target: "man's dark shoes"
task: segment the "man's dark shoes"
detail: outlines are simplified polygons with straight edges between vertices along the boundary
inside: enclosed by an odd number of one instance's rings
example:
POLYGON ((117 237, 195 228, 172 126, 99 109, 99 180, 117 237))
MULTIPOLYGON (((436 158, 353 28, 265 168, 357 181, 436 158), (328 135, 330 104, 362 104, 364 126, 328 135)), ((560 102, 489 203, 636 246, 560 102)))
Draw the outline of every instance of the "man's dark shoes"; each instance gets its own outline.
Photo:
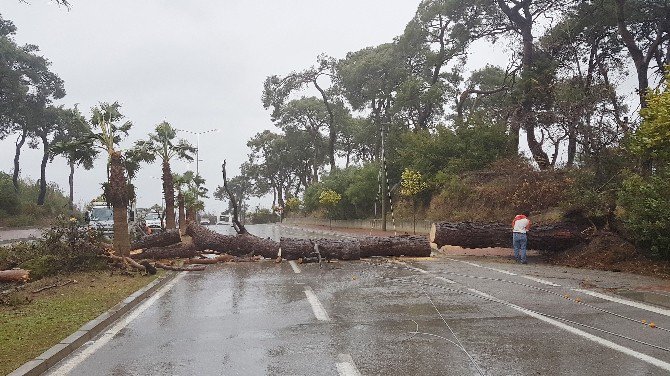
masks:
POLYGON ((520 264, 527 264, 527 261, 525 260, 520 262, 522 263, 520 264))

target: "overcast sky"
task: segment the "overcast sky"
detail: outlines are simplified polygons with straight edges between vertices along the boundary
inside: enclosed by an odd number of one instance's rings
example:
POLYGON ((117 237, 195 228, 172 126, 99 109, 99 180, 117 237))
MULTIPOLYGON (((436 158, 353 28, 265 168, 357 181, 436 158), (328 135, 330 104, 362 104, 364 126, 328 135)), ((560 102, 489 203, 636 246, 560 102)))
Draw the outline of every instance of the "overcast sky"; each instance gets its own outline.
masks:
MULTIPOLYGON (((245 141, 262 129, 273 129, 269 112, 263 109, 260 99, 265 77, 310 67, 321 52, 341 59, 348 52, 390 41, 402 31, 415 12, 420 0, 258 0, 254 1, 228 0, 71 0, 72 7, 69 11, 46 0, 31 0, 29 5, 16 0, 3 0, 1 15, 17 24, 17 42, 36 44, 52 63, 52 68, 65 82, 67 95, 60 103, 70 106, 76 104, 88 117, 90 108, 101 101, 120 101, 123 112, 135 125, 125 146, 151 132, 157 123, 166 120, 175 127, 194 131, 221 130, 200 137, 200 170, 211 192, 221 182, 220 163, 224 158, 228 160, 229 176, 236 175, 248 152, 245 141)), ((105 158, 99 158, 93 171, 78 170, 75 179, 75 202, 88 202, 100 193, 100 185, 105 179, 105 158)), ((161 202, 160 167, 155 165, 143 167, 136 182, 139 207, 161 202)), ((40 150, 30 150, 26 147, 21 157, 22 177, 39 177, 40 150)), ((67 190, 67 168, 63 159, 57 159, 47 168, 47 178, 67 190)), ((11 173, 15 135, 0 143, 0 170, 11 173)), ((502 59, 503 53, 495 54, 489 49, 475 60, 478 65, 502 59)), ((226 205, 214 200, 206 200, 207 211, 221 211, 226 205)), ((185 162, 175 162, 173 172, 183 172, 189 167, 185 162)), ((195 145, 197 136, 184 133, 185 138, 195 145)), ((260 201, 269 206, 270 200, 260 201)))

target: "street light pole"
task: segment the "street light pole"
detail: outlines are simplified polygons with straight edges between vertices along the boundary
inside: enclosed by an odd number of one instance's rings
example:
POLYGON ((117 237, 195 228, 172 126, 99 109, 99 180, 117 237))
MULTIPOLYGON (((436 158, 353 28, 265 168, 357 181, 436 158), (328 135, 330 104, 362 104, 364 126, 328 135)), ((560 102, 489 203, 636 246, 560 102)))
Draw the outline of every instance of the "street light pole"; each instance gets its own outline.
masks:
POLYGON ((175 131, 184 132, 197 135, 196 136, 196 175, 199 176, 199 143, 200 135, 203 134, 214 132, 218 132, 220 130, 216 128, 204 131, 194 131, 183 129, 176 129, 175 127, 175 131))

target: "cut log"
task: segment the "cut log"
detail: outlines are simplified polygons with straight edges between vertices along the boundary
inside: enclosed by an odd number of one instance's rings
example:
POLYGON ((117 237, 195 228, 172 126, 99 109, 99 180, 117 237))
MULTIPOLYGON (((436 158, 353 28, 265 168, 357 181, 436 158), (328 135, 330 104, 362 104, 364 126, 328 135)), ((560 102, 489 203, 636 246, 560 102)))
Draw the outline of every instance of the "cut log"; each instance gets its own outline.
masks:
POLYGON ((282 258, 289 260, 305 259, 317 256, 316 247, 318 244, 318 252, 323 259, 356 260, 360 259, 360 244, 358 240, 313 239, 281 238, 280 243, 282 258))
POLYGON ((0 271, 0 282, 25 282, 29 280, 30 276, 29 277, 30 272, 29 270, 21 269, 11 269, 9 270, 4 270, 0 271))
POLYGON ((273 258, 278 255, 279 245, 277 242, 248 234, 236 235, 222 235, 197 224, 191 223, 186 230, 186 234, 191 236, 196 249, 200 251, 211 250, 236 256, 248 255, 249 254, 262 256, 268 258, 273 258))
POLYGON ((360 245, 360 257, 385 256, 425 257, 430 257, 431 253, 431 249, 429 241, 425 236, 409 235, 398 235, 400 236, 380 237, 364 237, 359 239, 360 245))
POLYGON ((158 247, 145 249, 140 253, 131 255, 131 258, 136 259, 153 259, 155 260, 159 259, 182 258, 189 258, 197 256, 198 252, 196 248, 193 244, 188 245, 183 243, 173 245, 164 247, 158 247))
MULTIPOLYGON (((436 243, 440 247, 447 245, 460 246, 465 248, 512 247, 512 230, 510 225, 498 223, 458 222, 439 222, 432 225, 429 238, 432 243, 436 243)), ((585 241, 586 239, 582 232, 584 228, 572 223, 559 222, 554 224, 531 227, 528 233, 528 249, 544 251, 561 251, 572 247, 585 241)))
POLYGON ((181 242, 179 231, 175 229, 161 232, 146 236, 135 241, 131 245, 131 250, 169 246, 181 242))

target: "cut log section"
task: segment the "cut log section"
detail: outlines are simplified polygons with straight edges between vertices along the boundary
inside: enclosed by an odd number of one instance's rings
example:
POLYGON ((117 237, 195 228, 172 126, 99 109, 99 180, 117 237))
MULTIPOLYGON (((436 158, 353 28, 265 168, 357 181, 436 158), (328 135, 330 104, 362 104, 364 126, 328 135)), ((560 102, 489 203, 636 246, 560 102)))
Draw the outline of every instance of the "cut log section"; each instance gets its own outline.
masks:
POLYGON ((236 256, 248 255, 249 254, 262 256, 268 258, 272 258, 277 257, 279 249, 279 244, 275 241, 254 236, 249 234, 235 235, 225 235, 219 234, 202 226, 191 223, 186 230, 186 234, 192 237, 193 243, 198 251, 211 250, 236 256))
MULTIPOLYGON (((510 225, 498 223, 458 222, 439 222, 432 225, 429 238, 431 242, 441 247, 445 245, 460 246, 465 248, 512 247, 512 230, 510 225)), ((561 251, 572 247, 585 241, 586 239, 582 232, 585 228, 569 223, 560 222, 554 224, 537 226, 533 226, 528 233, 528 249, 544 251, 561 251)))
POLYGON ((360 247, 361 257, 384 256, 390 256, 425 257, 429 257, 431 253, 431 249, 429 241, 425 236, 409 235, 398 235, 400 236, 382 237, 366 237, 359 239, 360 243, 360 247))
POLYGON ((178 230, 174 229, 149 235, 139 239, 131 244, 131 250, 168 246, 182 242, 178 230))
POLYGON ((28 281, 30 277, 29 275, 30 271, 23 269, 12 269, 8 270, 4 270, 0 271, 0 282, 24 282, 28 281))

